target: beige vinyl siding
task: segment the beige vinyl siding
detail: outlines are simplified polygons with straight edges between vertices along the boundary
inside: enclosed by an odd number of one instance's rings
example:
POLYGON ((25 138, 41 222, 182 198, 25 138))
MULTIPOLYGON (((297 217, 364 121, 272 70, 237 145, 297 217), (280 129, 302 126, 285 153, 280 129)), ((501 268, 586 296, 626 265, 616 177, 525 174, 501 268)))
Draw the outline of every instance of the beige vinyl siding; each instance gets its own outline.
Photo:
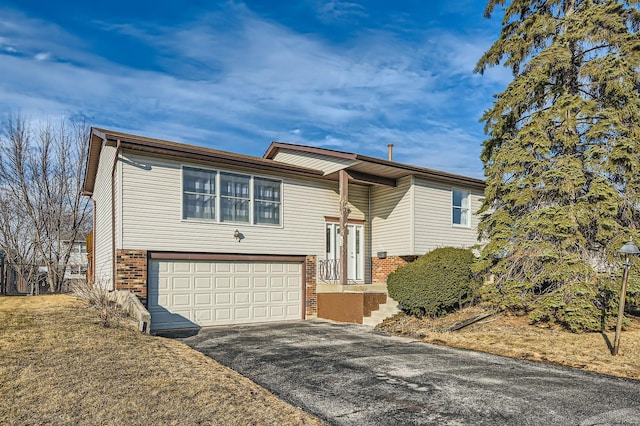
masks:
POLYGON ((411 216, 412 192, 411 177, 406 177, 398 180, 398 185, 394 187, 386 187, 374 186, 371 190, 372 240, 372 251, 374 256, 381 251, 386 251, 388 256, 412 255, 412 220, 411 216))
POLYGON ((483 194, 481 190, 471 189, 460 186, 438 183, 418 178, 415 178, 415 197, 414 202, 415 214, 414 218, 415 224, 415 254, 423 254, 436 248, 448 246, 453 247, 468 247, 478 244, 477 235, 478 216, 475 214, 480 207, 483 194), (469 191, 471 199, 471 227, 452 225, 452 189, 469 191))
POLYGON ((103 146, 95 181, 94 192, 92 197, 96 203, 95 215, 96 225, 94 237, 95 257, 95 278, 97 283, 106 288, 112 288, 112 226, 111 217, 112 213, 111 202, 111 171, 117 148, 109 146, 103 146))
MULTIPOLYGON (((211 222, 203 220, 182 220, 182 165, 241 173, 251 173, 250 170, 231 169, 227 167, 212 167, 138 155, 124 151, 122 190, 123 202, 122 207, 123 248, 163 251, 176 251, 253 254, 317 255, 321 260, 325 252, 325 216, 339 216, 338 182, 295 178, 264 174, 256 175, 283 180, 282 200, 283 212, 281 226, 272 226, 211 222), (244 237, 240 243, 232 237, 236 228, 244 237)), ((364 219, 366 210, 364 197, 365 189, 353 189, 352 217, 364 219)))
POLYGON ((277 153, 274 159, 276 161, 314 169, 323 171, 325 175, 344 169, 349 166, 356 164, 358 161, 340 158, 330 157, 324 155, 280 148, 277 153))

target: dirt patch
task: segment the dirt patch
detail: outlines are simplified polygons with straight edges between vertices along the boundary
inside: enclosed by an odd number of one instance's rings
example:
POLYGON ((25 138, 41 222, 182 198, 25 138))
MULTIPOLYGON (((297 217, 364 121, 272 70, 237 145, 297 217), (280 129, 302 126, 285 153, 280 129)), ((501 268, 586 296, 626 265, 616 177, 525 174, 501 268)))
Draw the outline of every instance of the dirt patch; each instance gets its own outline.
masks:
POLYGON ((320 425, 319 420, 280 400, 266 390, 242 376, 176 341, 141 334, 129 326, 101 327, 97 312, 86 308, 82 303, 68 296, 0 297, 0 418, 3 424, 17 425, 42 424, 212 424, 235 425, 259 424, 274 425, 320 425))
POLYGON ((640 318, 631 317, 631 325, 621 333, 619 354, 615 357, 611 355, 610 347, 614 339, 614 332, 577 334, 565 331, 559 327, 546 325, 540 326, 530 324, 526 317, 501 313, 492 315, 476 323, 457 331, 450 332, 445 330, 462 321, 491 311, 489 307, 475 306, 438 319, 425 318, 421 319, 405 315, 401 313, 379 325, 377 329, 391 334, 416 338, 429 343, 467 349, 520 359, 572 367, 615 376, 640 380, 640 318))

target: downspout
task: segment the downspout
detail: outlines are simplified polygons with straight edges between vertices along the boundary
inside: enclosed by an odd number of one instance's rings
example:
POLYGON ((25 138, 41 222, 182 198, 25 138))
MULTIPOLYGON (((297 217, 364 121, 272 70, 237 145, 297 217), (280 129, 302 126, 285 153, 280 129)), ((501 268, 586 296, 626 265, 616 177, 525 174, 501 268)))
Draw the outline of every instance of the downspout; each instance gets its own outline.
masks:
POLYGON ((367 216, 368 232, 367 247, 369 255, 368 258, 368 280, 371 285, 372 283, 372 268, 373 264, 372 257, 373 259, 372 246, 372 229, 371 206, 371 186, 368 186, 368 209, 367 216))
POLYGON ((92 194, 93 210, 93 216, 92 249, 92 265, 91 276, 93 285, 97 284, 96 283, 96 243, 96 201, 92 194))
POLYGON ((111 290, 116 290, 116 242, 115 235, 116 237, 115 224, 115 176, 117 165, 121 144, 121 140, 117 138, 116 146, 116 150, 112 167, 111 176, 111 223, 112 253, 112 277, 111 290))

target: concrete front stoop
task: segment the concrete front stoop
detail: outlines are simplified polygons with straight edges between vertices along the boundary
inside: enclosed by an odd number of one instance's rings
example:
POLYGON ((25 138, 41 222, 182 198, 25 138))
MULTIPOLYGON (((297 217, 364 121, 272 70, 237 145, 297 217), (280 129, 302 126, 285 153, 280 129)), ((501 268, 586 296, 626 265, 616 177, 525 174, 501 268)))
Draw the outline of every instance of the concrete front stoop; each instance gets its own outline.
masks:
POLYGON ((378 310, 372 311, 370 316, 363 318, 362 324, 370 327, 374 327, 388 318, 400 312, 400 310, 398 307, 398 303, 387 295, 387 300, 385 304, 379 305, 378 310))

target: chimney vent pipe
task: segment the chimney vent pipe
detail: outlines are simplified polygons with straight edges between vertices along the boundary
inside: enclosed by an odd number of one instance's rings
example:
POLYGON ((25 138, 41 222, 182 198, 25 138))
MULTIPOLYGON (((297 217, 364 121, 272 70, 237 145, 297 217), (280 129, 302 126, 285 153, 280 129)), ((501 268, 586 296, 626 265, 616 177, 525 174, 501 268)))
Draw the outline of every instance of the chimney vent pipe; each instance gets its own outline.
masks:
POLYGON ((388 144, 388 159, 389 161, 393 161, 393 144, 388 144))

